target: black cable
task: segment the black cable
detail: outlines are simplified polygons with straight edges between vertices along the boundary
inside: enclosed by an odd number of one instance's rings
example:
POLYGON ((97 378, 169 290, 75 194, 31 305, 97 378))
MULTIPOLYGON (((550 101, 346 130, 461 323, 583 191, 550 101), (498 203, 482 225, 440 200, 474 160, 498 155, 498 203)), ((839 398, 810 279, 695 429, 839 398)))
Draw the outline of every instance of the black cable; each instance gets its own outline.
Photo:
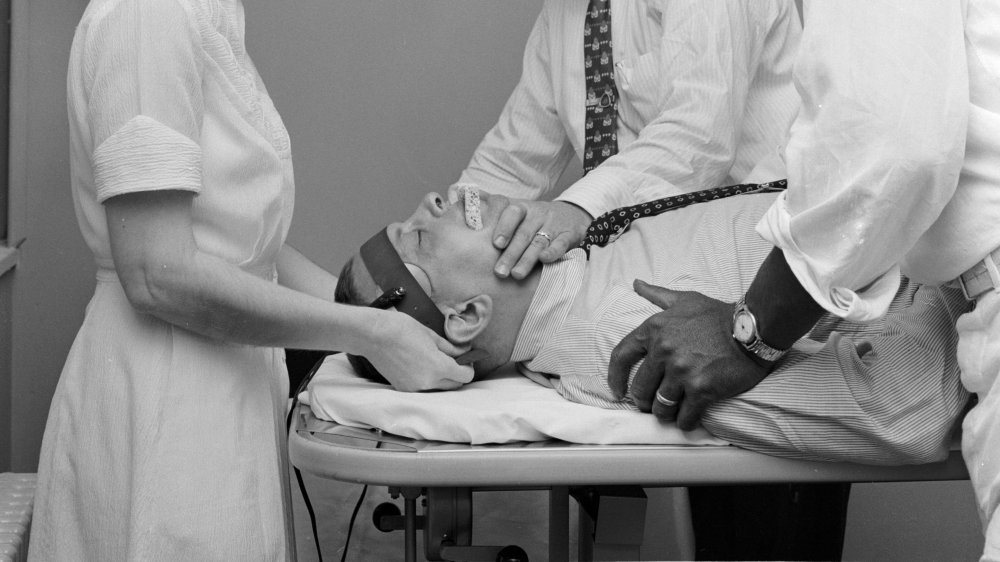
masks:
MULTIPOLYGON (((341 560, 341 562, 346 562, 346 558, 356 518, 362 505, 368 488, 368 484, 365 484, 354 508, 348 525, 348 529, 341 560)), ((381 445, 381 441, 377 441, 375 447, 377 450, 381 445)))
MULTIPOLYGON (((310 518, 311 528, 317 552, 318 562, 323 562, 315 514, 313 507, 307 493, 301 472, 297 467, 293 466, 293 468, 299 488, 310 518)), ((286 417, 286 435, 290 437, 291 423, 297 407, 299 395, 303 392, 322 364, 325 357, 320 358, 300 382, 292 399, 292 402, 286 417)))
POLYGON ((320 543, 318 538, 318 534, 315 514, 312 506, 307 494, 301 472, 297 467, 293 467, 300 491, 304 500, 310 519, 311 527, 317 551, 318 562, 323 562, 320 543))
POLYGON ((355 521, 364 499, 368 488, 368 484, 365 484, 358 499, 351 516, 349 523, 343 551, 341 559, 341 562, 345 562, 347 558, 347 554, 352 534, 355 521))
MULTIPOLYGON (((293 397, 286 419, 286 435, 290 436, 291 424, 298 402, 298 397, 307 387, 309 383, 325 360, 328 355, 339 353, 335 352, 326 353, 322 352, 315 352, 320 354, 315 363, 300 382, 293 397)), ((321 546, 319 541, 315 513, 308 496, 300 470, 293 466, 294 471, 298 485, 310 518, 310 524, 317 550, 318 562, 322 562, 321 546)), ((400 287, 387 290, 369 306, 384 309, 394 306, 402 300, 406 293, 405 289, 400 287)), ((367 490, 367 485, 365 485, 351 518, 343 556, 346 556, 347 549, 356 516, 367 490)), ((377 442, 376 449, 380 446, 381 442, 377 442)))

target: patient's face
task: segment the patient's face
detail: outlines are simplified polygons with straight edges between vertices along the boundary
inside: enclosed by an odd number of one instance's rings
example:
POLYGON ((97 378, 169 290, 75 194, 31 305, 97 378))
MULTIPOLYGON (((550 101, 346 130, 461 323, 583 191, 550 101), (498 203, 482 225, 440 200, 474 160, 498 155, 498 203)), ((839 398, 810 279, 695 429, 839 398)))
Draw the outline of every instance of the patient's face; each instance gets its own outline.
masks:
POLYGON ((507 197, 480 192, 480 204, 483 226, 481 230, 473 230, 466 225, 463 202, 450 203, 444 196, 431 192, 424 197, 407 221, 390 224, 387 230, 390 241, 417 281, 435 302, 446 302, 460 300, 487 290, 486 284, 494 282, 493 267, 500 253, 492 244, 491 235, 501 212, 509 203, 507 197))

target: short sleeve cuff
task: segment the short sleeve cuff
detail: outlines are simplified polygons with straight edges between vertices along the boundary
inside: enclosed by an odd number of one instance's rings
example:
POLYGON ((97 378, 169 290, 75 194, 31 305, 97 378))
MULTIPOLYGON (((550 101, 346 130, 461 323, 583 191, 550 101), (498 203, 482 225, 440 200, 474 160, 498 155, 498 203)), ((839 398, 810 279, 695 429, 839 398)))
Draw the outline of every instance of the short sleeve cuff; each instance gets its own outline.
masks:
POLYGON ((818 304, 831 313, 847 320, 860 322, 874 320, 885 314, 899 287, 900 275, 898 267, 894 267, 863 288, 855 290, 837 285, 835 265, 823 263, 820 259, 812 258, 804 253, 795 242, 790 233, 790 217, 786 205, 786 194, 782 193, 757 225, 756 231, 765 239, 781 249, 788 264, 802 286, 818 304))
POLYGON ((94 172, 98 201, 103 202, 109 198, 127 193, 162 190, 182 190, 198 193, 201 189, 201 147, 191 139, 147 116, 136 116, 103 142, 94 152, 94 172))

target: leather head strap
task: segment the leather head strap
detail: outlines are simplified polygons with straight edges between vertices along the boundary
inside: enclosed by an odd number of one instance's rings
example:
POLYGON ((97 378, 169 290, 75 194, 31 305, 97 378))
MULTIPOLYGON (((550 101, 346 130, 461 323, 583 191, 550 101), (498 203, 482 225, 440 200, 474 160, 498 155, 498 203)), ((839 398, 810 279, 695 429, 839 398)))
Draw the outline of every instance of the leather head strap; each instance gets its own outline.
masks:
POLYGON ((360 255, 369 273, 381 291, 389 288, 402 287, 406 293, 394 308, 412 317, 442 337, 446 338, 444 330, 445 319, 443 315, 406 267, 388 237, 387 229, 383 229, 363 244, 360 251, 360 255))

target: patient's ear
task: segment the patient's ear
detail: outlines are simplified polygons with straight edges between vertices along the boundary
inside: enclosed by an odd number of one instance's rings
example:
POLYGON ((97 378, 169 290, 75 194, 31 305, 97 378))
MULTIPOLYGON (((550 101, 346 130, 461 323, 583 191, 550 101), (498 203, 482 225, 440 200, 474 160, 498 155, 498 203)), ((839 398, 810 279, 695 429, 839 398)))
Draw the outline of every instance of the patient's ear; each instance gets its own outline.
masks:
POLYGON ((493 314, 493 307, 492 298, 487 294, 481 294, 447 307, 443 312, 445 316, 445 335, 453 344, 465 344, 474 340, 488 326, 493 314))

